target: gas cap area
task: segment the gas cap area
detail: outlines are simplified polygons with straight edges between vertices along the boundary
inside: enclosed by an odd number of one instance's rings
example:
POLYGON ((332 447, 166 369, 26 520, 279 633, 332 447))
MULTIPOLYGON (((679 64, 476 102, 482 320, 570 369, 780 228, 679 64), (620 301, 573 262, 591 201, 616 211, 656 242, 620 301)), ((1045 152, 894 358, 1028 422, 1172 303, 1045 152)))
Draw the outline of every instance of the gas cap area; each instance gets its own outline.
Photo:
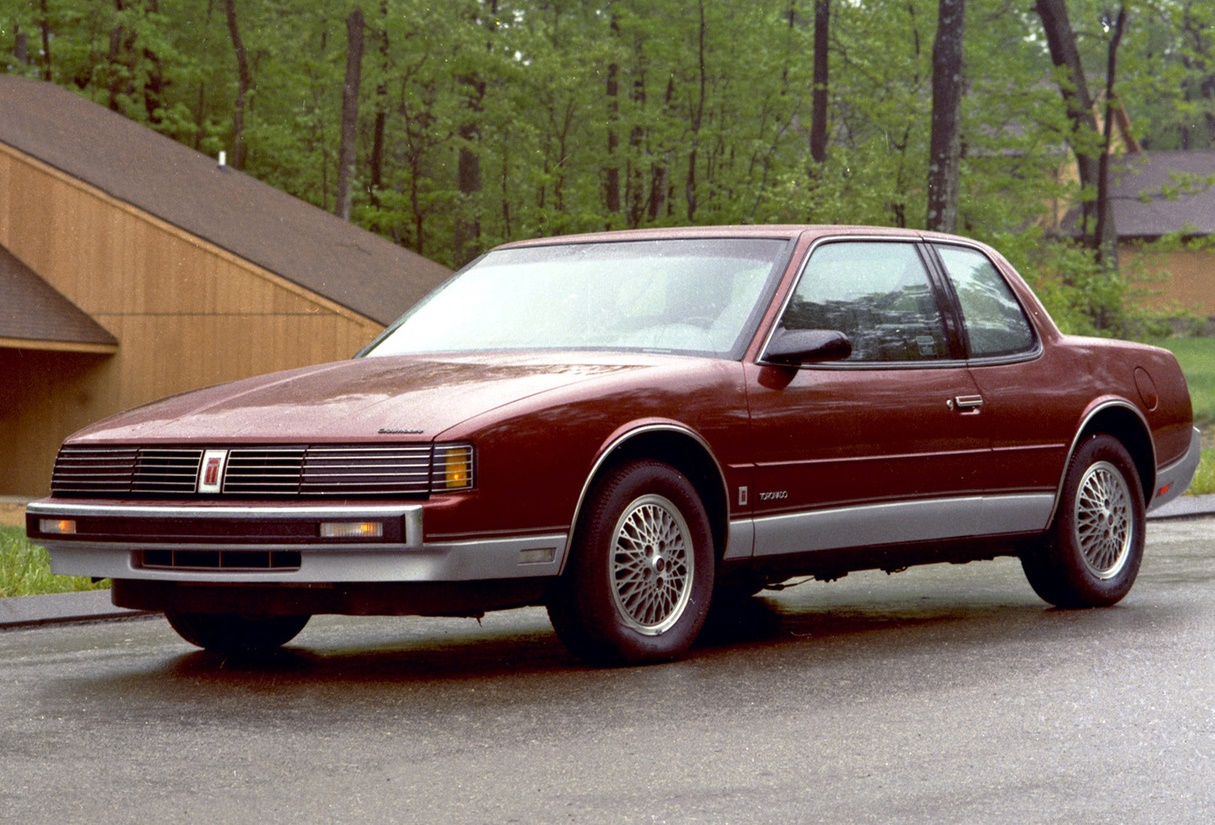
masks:
POLYGON ((1159 403, 1159 397, 1157 389, 1149 373, 1141 367, 1135 367, 1134 374, 1135 383, 1142 401, 1149 411, 1154 411, 1157 407, 1159 403))

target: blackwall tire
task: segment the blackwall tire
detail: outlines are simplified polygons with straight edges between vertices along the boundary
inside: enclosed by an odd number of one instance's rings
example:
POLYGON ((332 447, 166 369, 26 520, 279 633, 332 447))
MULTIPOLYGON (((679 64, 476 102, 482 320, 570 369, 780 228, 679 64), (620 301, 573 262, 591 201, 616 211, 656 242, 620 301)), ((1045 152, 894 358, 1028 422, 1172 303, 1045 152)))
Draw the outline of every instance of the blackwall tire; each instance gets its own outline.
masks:
POLYGON ((256 654, 276 650, 291 640, 303 629, 310 619, 309 615, 263 616, 249 616, 233 614, 218 614, 170 612, 165 615, 171 626, 185 641, 211 652, 226 654, 256 654))
POLYGON ((676 659, 692 645, 703 626, 713 591, 715 564, 711 531, 705 508, 691 483, 675 469, 655 461, 634 461, 616 468, 594 486, 576 530, 568 566, 548 603, 549 616, 559 637, 573 653, 589 663, 601 665, 639 664, 676 659))
POLYGON ((1084 608, 1113 605, 1126 596, 1134 584, 1142 560, 1145 528, 1144 494, 1135 465, 1125 447, 1112 436, 1100 434, 1089 437, 1078 449, 1071 460, 1055 520, 1044 541, 1022 553, 1021 560, 1025 575, 1038 596, 1060 608, 1084 608))

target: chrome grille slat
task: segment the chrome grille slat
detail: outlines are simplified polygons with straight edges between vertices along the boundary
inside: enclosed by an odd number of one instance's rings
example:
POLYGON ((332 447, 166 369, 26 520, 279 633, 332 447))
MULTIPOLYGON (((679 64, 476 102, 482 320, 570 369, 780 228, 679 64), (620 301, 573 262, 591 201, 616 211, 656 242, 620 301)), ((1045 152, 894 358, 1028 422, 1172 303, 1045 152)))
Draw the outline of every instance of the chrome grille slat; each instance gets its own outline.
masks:
MULTIPOLYGON (((330 445, 240 446, 229 448, 221 498, 249 498, 307 496, 326 497, 375 496, 420 497, 430 494, 434 469, 431 444, 414 445, 330 445)), ((53 472, 52 493, 65 496, 194 497, 204 452, 203 448, 151 447, 68 447, 61 449, 53 472)))
POLYGON ((131 488, 132 493, 139 494, 188 495, 194 493, 203 451, 199 449, 159 449, 148 448, 139 450, 134 470, 131 488))
POLYGON ((306 451, 306 447, 279 447, 275 448, 233 448, 229 454, 224 489, 225 495, 239 494, 253 496, 284 496, 298 495, 300 490, 300 470, 306 451))
POLYGON ((305 460, 302 476, 301 493, 321 495, 364 494, 373 493, 387 495, 424 495, 430 491, 431 445, 382 447, 363 446, 353 447, 321 446, 310 448, 305 460))

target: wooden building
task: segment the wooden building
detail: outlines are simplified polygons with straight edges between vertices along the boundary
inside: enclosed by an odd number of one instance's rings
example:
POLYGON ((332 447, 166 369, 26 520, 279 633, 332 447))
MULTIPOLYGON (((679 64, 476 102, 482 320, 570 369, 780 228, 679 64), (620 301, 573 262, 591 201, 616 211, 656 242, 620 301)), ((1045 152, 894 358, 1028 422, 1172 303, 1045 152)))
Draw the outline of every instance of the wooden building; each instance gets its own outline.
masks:
POLYGON ((1118 159, 1113 170, 1111 199, 1119 247, 1119 259, 1125 271, 1139 272, 1148 303, 1158 308, 1182 308, 1204 319, 1215 319, 1215 151, 1159 151, 1131 152, 1118 159))
POLYGON ((0 75, 0 498, 44 495, 58 444, 72 431, 109 414, 179 391, 286 368, 347 358, 448 275, 448 270, 73 94, 46 83, 0 75))

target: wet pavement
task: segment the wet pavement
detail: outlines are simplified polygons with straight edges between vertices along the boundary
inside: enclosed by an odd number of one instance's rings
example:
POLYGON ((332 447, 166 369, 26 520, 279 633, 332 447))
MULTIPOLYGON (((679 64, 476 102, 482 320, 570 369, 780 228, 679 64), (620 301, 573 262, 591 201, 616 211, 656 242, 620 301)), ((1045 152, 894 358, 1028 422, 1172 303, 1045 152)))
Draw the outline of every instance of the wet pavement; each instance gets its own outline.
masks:
POLYGON ((901 574, 858 573, 831 584, 812 582, 714 616, 704 640, 681 663, 603 671, 580 666, 558 644, 541 609, 490 614, 484 620, 318 617, 284 652, 259 662, 220 658, 190 649, 159 619, 50 625, 0 632, 0 802, 9 821, 205 822, 289 821, 494 822, 1043 822, 1210 821, 1215 802, 1215 517, 1152 521, 1141 576, 1130 596, 1115 608, 1085 611, 1049 610, 1029 589, 1015 560, 916 568, 901 574))

